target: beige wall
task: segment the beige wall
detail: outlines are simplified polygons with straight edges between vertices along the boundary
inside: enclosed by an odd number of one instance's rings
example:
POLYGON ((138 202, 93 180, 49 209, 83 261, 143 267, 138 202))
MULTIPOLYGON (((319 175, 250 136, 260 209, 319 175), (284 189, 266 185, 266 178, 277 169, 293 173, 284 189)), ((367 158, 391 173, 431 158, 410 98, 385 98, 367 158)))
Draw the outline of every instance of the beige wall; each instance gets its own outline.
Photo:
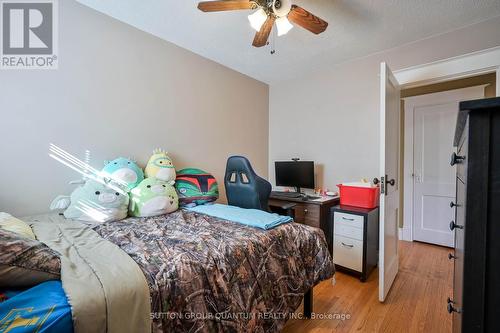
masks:
POLYGON ((162 147, 170 151, 178 168, 189 166, 199 167, 215 174, 221 183, 227 157, 231 154, 244 154, 250 158, 257 172, 266 176, 268 167, 268 86, 213 62, 119 22, 73 1, 59 1, 60 28, 59 32, 60 58, 58 71, 0 71, 0 210, 22 215, 47 211, 50 202, 57 194, 67 194, 72 188, 67 181, 80 178, 77 174, 47 156, 49 143, 57 144, 69 152, 82 156, 86 148, 92 150, 92 166, 100 168, 103 160, 123 155, 135 157, 142 165, 146 162, 153 148, 162 147))
POLYGON ((396 70, 493 47, 500 45, 500 17, 444 34, 334 66, 323 71, 300 79, 274 84, 270 87, 270 124, 269 173, 274 179, 274 161, 294 157, 315 160, 322 168, 321 174, 316 177, 323 180, 318 186, 336 189, 335 185, 342 182, 359 180, 362 176, 371 179, 379 176, 379 62, 386 61, 392 69, 396 70))

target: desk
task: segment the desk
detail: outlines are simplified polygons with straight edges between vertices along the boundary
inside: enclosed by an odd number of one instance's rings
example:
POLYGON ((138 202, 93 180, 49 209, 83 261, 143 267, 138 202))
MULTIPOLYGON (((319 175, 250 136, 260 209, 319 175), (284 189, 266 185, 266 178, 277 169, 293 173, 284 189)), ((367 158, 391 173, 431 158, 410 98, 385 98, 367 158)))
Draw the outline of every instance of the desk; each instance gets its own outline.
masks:
POLYGON ((269 204, 271 211, 285 215, 293 216, 295 222, 322 229, 325 235, 330 253, 332 253, 333 245, 333 230, 330 221, 330 208, 339 204, 339 197, 322 197, 321 199, 305 200, 305 201, 300 198, 289 198, 273 195, 270 196, 269 204))

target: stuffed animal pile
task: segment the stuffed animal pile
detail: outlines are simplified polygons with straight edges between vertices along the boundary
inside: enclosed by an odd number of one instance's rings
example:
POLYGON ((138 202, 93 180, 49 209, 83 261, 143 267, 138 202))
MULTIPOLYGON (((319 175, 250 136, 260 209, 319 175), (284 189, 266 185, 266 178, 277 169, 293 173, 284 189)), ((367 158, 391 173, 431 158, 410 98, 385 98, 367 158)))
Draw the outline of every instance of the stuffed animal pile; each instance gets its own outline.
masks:
POLYGON ((91 222, 108 222, 122 220, 128 216, 139 217, 148 217, 171 213, 177 210, 180 206, 192 206, 208 204, 218 199, 219 192, 217 182, 212 175, 200 169, 188 168, 176 172, 173 162, 166 152, 160 149, 155 149, 146 166, 144 172, 134 160, 121 157, 105 163, 104 167, 99 174, 92 177, 88 176, 83 180, 82 185, 75 189, 70 196, 59 196, 51 203, 51 209, 64 209, 64 216, 69 219, 73 219, 91 222))

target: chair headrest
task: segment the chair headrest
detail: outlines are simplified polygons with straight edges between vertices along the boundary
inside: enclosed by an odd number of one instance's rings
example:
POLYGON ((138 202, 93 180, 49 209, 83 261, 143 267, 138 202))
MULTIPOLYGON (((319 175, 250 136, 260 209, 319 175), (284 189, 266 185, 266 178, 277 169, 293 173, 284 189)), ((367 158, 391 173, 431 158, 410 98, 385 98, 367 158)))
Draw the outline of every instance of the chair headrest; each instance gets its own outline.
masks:
POLYGON ((226 172, 230 173, 231 172, 235 172, 239 173, 243 172, 247 173, 247 176, 252 177, 258 176, 257 175, 253 169, 249 161, 246 157, 242 156, 232 156, 228 158, 226 168, 226 172))

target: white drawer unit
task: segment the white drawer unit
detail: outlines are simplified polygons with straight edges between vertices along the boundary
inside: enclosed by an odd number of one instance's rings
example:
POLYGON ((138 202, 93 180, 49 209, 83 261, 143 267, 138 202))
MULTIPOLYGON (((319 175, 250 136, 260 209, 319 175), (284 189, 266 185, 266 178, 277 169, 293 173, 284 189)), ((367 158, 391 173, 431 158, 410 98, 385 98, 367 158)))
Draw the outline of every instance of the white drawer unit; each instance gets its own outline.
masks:
POLYGON ((359 276, 362 282, 366 281, 370 272, 375 268, 378 262, 378 243, 379 213, 378 208, 370 209, 342 206, 336 206, 331 209, 331 219, 333 234, 333 259, 337 270, 355 274, 359 276))

